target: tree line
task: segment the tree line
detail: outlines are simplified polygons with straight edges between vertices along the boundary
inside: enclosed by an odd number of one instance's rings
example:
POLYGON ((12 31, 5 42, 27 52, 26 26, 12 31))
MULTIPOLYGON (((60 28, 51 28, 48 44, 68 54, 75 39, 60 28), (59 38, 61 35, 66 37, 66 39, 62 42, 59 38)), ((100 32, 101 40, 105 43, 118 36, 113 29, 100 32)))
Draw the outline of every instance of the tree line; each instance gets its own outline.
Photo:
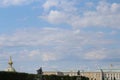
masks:
POLYGON ((0 74, 0 80, 89 80, 87 77, 81 76, 77 77, 79 76, 64 76, 50 75, 41 75, 41 77, 38 77, 38 74, 31 74, 25 73, 11 72, 7 72, 1 71, 0 74), (40 78, 41 79, 39 79, 39 78, 40 78), (79 79, 79 78, 80 78, 81 79, 79 79))

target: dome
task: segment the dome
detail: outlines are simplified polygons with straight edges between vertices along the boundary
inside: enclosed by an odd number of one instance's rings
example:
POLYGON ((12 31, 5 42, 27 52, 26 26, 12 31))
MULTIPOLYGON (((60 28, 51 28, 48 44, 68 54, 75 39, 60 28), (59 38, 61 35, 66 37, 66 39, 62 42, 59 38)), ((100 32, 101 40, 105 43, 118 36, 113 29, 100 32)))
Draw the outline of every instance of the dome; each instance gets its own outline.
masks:
POLYGON ((6 71, 9 72, 16 72, 14 68, 12 67, 8 67, 6 71))

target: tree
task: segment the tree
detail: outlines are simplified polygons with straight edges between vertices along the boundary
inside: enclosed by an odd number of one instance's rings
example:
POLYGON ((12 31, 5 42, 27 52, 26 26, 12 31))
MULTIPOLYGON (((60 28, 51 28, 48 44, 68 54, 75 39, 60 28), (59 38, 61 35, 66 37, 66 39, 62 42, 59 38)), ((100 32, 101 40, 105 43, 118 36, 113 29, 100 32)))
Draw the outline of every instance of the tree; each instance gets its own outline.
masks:
POLYGON ((77 75, 80 75, 80 70, 78 70, 77 75))
POLYGON ((41 68, 37 70, 37 74, 41 74, 42 75, 43 74, 42 69, 42 67, 39 67, 41 68))

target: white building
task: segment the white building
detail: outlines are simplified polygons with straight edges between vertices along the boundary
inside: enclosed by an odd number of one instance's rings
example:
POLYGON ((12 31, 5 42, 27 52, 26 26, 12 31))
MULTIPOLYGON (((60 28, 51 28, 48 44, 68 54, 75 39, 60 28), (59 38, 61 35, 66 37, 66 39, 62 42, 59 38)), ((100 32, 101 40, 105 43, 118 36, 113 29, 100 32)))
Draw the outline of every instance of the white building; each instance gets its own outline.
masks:
MULTIPOLYGON (((80 75, 83 76, 90 78, 88 79, 90 80, 120 80, 120 71, 116 70, 118 71, 114 70, 116 71, 107 71, 100 69, 102 70, 100 70, 96 72, 80 72, 80 75)), ((78 76, 77 73, 78 72, 72 71, 68 72, 63 72, 63 75, 76 76, 78 76)), ((52 71, 46 72, 48 71, 42 73, 45 75, 60 75, 56 73, 58 72, 56 72, 52 71)))

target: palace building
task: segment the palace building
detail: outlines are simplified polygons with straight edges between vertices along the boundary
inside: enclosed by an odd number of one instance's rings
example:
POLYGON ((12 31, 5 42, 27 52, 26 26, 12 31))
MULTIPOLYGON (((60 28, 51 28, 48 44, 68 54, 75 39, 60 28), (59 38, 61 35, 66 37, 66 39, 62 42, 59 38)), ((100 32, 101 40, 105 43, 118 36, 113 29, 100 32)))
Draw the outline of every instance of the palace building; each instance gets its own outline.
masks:
MULTIPOLYGON (((116 70, 111 70, 113 71, 109 70, 108 71, 100 69, 99 71, 93 72, 80 72, 80 75, 83 76, 90 78, 88 79, 91 80, 120 80, 120 71, 116 70)), ((62 75, 76 76, 78 76, 77 73, 78 72, 69 71, 71 72, 62 72, 62 75)), ((45 75, 61 75, 61 74, 58 73, 60 72, 49 71, 48 73, 47 71, 42 73, 45 75)))

